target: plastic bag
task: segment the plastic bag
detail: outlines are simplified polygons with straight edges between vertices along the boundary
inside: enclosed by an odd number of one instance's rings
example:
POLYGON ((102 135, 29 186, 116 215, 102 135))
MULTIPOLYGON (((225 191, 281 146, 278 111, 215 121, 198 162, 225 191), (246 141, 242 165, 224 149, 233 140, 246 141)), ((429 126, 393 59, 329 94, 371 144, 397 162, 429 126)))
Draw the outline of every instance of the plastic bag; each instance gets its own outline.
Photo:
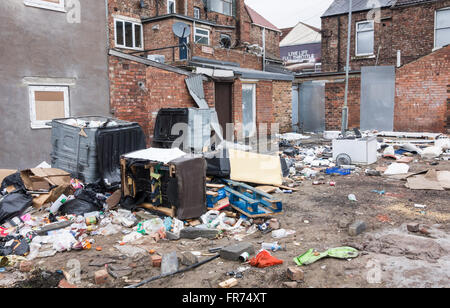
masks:
POLYGON ((5 196, 0 202, 0 224, 3 224, 7 220, 13 218, 22 214, 26 209, 32 205, 33 197, 24 193, 23 191, 17 191, 19 192, 12 193, 5 196))
POLYGON ((268 251, 264 250, 261 251, 261 252, 257 254, 255 258, 251 259, 249 262, 250 265, 253 266, 260 268, 263 268, 281 264, 283 264, 283 260, 278 259, 272 256, 268 251))
POLYGON ((156 233, 162 229, 160 228, 165 228, 163 221, 159 218, 155 218, 153 219, 147 220, 139 223, 137 227, 137 232, 141 234, 145 234, 149 235, 155 233, 156 233))
POLYGON ((335 258, 344 259, 354 258, 358 256, 359 252, 355 248, 349 247, 339 247, 337 248, 332 248, 322 253, 320 253, 312 249, 309 250, 301 256, 294 258, 294 262, 299 266, 312 264, 320 259, 327 257, 331 257, 335 258))

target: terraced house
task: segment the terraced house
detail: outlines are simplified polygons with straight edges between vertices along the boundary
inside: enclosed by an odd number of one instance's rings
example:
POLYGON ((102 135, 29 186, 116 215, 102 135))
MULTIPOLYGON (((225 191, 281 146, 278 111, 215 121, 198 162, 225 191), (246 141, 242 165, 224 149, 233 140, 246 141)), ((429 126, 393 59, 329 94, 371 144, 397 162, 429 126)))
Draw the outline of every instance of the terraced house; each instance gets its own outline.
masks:
MULTIPOLYGON (((374 7, 373 1, 353 1, 350 46, 349 113, 349 128, 406 131, 445 132, 450 127, 449 108, 450 66, 450 0, 379 0, 380 7, 374 7)), ((300 104, 307 108, 313 105, 319 115, 310 127, 331 130, 341 130, 341 114, 344 101, 349 2, 345 0, 336 0, 322 16, 322 73, 299 75, 296 81, 300 89, 300 104), (313 100, 308 99, 310 93, 318 93, 313 100)))
POLYGON ((246 137, 255 136, 259 123, 279 123, 282 130, 290 130, 291 115, 290 106, 293 75, 285 73, 281 66, 279 43, 281 32, 267 20, 245 4, 244 0, 145 0, 141 1, 121 0, 110 0, 108 5, 109 17, 109 41, 110 45, 109 60, 110 92, 112 113, 118 118, 139 122, 144 128, 150 143, 157 113, 160 108, 174 108, 197 107, 186 86, 185 79, 193 74, 201 74, 203 78, 203 90, 206 101, 217 110, 220 125, 225 129, 227 123, 242 123, 246 128, 246 137))

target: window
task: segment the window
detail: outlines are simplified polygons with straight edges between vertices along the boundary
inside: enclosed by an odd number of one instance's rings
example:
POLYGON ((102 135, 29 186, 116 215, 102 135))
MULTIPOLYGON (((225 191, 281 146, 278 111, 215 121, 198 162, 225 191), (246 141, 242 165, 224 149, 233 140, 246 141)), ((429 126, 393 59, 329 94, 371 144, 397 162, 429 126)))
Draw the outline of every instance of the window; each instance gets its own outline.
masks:
POLYGON ((29 86, 29 92, 31 127, 35 129, 40 128, 49 128, 45 123, 57 118, 65 118, 70 117, 68 86, 29 86))
POLYGON ((115 22, 115 43, 116 47, 132 49, 143 49, 143 37, 142 24, 134 22, 116 19, 115 22))
POLYGON ((200 28, 195 28, 195 33, 194 42, 197 44, 209 45, 209 30, 200 28))
POLYGON ((255 134, 256 130, 256 84, 242 84, 242 106, 243 124, 244 138, 251 137, 255 134))
POLYGON ((233 15, 233 0, 208 0, 208 4, 209 10, 231 16, 233 15))
POLYGON ((175 0, 167 0, 167 13, 170 14, 176 13, 176 7, 175 0))
POLYGON ((226 34, 221 34, 220 37, 220 44, 222 48, 226 48, 227 49, 231 48, 232 41, 231 40, 231 36, 230 36, 226 34))
POLYGON ((364 56, 373 55, 374 51, 374 21, 365 21, 356 23, 356 56, 364 56))
POLYGON ((28 6, 31 6, 46 9, 58 11, 65 12, 65 7, 64 0, 24 0, 24 4, 28 6))
POLYGON ((444 46, 448 44, 450 44, 450 7, 440 10, 436 11, 435 22, 435 48, 439 48, 444 46))
POLYGON ((194 18, 196 19, 200 19, 201 17, 201 15, 200 8, 196 7, 194 7, 194 18))

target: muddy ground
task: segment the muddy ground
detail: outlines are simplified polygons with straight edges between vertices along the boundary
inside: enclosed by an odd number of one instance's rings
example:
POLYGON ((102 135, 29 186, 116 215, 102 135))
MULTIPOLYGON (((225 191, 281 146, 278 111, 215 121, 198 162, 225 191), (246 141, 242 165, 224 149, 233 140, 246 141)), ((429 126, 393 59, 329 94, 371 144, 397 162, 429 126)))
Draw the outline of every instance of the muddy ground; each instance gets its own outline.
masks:
MULTIPOLYGON (((283 282, 287 282, 286 269, 296 264, 292 260, 312 247, 322 252, 329 248, 347 245, 360 249, 360 256, 350 260, 342 260, 327 258, 310 265, 302 267, 305 274, 304 281, 298 284, 297 288, 356 287, 450 287, 450 191, 412 191, 405 187, 405 181, 395 180, 377 176, 366 176, 362 170, 361 175, 355 174, 344 176, 325 176, 325 185, 312 185, 312 181, 306 179, 299 187, 301 191, 290 194, 276 194, 283 202, 284 212, 277 216, 282 228, 295 230, 296 234, 279 241, 287 250, 274 252, 274 256, 284 261, 282 265, 262 269, 250 268, 243 273, 243 277, 238 279, 238 288, 284 288, 283 282), (364 220, 369 228, 362 234, 354 237, 349 235, 347 225, 356 220, 364 220), (430 236, 406 231, 406 223, 416 222, 427 226, 430 236), (352 193, 356 195, 357 202, 349 201, 347 196, 352 193), (371 190, 383 190, 387 193, 381 196, 371 190), (417 209, 414 204, 427 205, 425 209, 417 209), (335 187, 327 185, 330 180, 337 182, 335 187)), ((52 271, 58 270, 71 271, 73 258, 81 263, 81 281, 77 287, 109 287, 120 288, 160 274, 160 269, 151 267, 150 254, 139 255, 134 258, 124 256, 114 247, 123 235, 119 234, 110 237, 96 236, 93 249, 58 253, 54 257, 33 260, 35 268, 52 271), (94 272, 103 267, 89 265, 93 261, 103 261, 125 270, 126 276, 115 279, 111 276, 106 284, 99 286, 94 284, 94 272), (103 247, 101 251, 94 250, 99 246, 103 247)), ((246 265, 218 258, 192 271, 161 279, 147 284, 146 288, 217 288, 219 283, 230 278, 227 273, 246 265)), ((236 243, 232 236, 214 240, 201 239, 197 240, 160 241, 154 244, 149 240, 139 245, 146 250, 154 249, 160 254, 175 251, 179 252, 196 251, 207 253, 209 248, 236 243)), ((33 274, 11 270, 0 274, 0 282, 3 287, 9 287, 18 280, 25 280, 33 274)), ((430 166, 429 162, 422 161, 411 164, 411 172, 426 169, 450 170, 450 162, 442 161, 436 166, 430 166)), ((243 239, 254 244, 255 249, 259 250, 262 242, 274 242, 270 233, 263 235, 259 231, 243 239)), ((392 161, 381 159, 377 166, 386 165, 392 161)), ((209 257, 202 255, 201 260, 209 257)))

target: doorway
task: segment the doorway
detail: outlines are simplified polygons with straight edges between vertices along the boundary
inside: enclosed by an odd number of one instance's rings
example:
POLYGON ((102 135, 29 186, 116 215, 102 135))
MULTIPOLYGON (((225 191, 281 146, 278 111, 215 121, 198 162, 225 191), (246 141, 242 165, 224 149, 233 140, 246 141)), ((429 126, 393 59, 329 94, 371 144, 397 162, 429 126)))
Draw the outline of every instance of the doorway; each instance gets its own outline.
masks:
POLYGON ((233 123, 232 114, 232 87, 233 83, 217 82, 215 84, 215 108, 217 112, 220 126, 221 126, 224 138, 227 139, 226 125, 229 123, 233 123))

